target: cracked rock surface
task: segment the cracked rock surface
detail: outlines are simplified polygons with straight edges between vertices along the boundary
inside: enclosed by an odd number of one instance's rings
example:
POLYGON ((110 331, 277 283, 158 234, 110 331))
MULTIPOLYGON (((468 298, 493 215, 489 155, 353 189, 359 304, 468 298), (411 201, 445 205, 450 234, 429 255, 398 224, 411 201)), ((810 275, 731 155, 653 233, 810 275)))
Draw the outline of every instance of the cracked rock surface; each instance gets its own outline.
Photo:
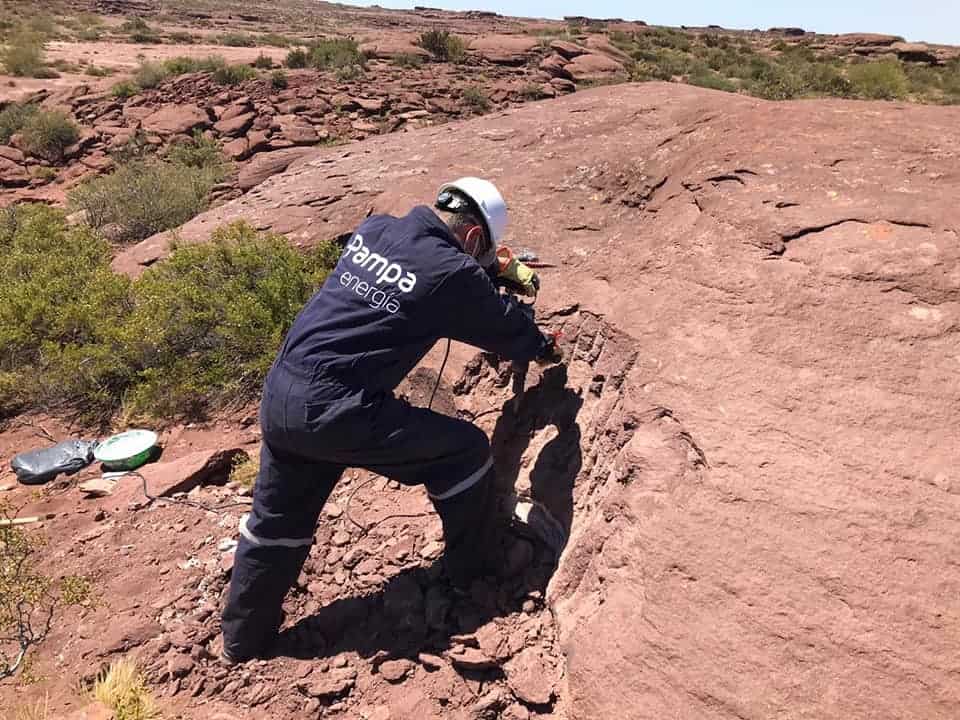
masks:
POLYGON ((960 523, 955 434, 960 306, 959 109, 835 101, 773 103, 686 87, 656 83, 604 88, 446 128, 372 139, 363 148, 323 150, 243 197, 188 224, 183 234, 197 239, 222 221, 245 216, 303 240, 349 232, 355 219, 371 210, 399 212, 428 199, 451 167, 468 167, 500 184, 514 212, 511 245, 531 248, 556 268, 544 270, 540 314, 554 324, 576 323, 573 365, 583 403, 569 421, 552 418, 563 440, 544 443, 539 478, 518 467, 530 486, 561 496, 567 478, 574 477, 571 541, 548 590, 566 660, 563 709, 569 717, 875 717, 948 718, 960 709, 960 693, 950 663, 958 643, 960 573, 953 561, 960 523), (337 199, 300 217, 289 213, 317 194, 337 199), (553 316, 573 301, 582 310, 553 316))

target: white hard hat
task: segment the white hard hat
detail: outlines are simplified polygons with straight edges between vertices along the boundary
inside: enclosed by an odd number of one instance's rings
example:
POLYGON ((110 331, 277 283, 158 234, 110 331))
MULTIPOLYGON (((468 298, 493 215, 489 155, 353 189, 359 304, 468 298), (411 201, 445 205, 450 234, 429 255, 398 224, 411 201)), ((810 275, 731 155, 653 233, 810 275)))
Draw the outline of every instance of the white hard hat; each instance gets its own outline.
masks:
POLYGON ((492 244, 491 255, 495 255, 498 243, 506 230, 508 217, 506 203, 494 184, 486 180, 473 177, 465 177, 441 186, 438 194, 437 207, 441 209, 455 212, 459 210, 454 199, 448 197, 457 194, 464 196, 469 202, 473 209, 479 211, 486 226, 487 234, 492 244))

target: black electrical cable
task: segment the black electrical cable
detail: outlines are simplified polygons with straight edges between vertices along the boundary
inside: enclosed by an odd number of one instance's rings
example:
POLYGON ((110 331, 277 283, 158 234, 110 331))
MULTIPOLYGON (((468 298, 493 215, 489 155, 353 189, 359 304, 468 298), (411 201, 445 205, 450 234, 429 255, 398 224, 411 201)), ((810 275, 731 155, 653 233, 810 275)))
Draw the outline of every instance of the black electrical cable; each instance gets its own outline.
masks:
POLYGON ((445 352, 438 376, 429 400, 428 409, 432 409, 432 405, 440 384, 442 380, 442 376, 449 358, 451 347, 451 340, 447 338, 447 343, 445 352))
POLYGON ((142 485, 142 494, 150 501, 159 501, 171 504, 179 504, 198 508, 210 512, 219 513, 226 509, 234 507, 249 507, 249 503, 243 502, 235 502, 227 503, 217 506, 210 506, 191 500, 184 498, 170 498, 151 495, 148 490, 146 478, 141 473, 133 471, 124 472, 124 476, 132 476, 140 478, 142 485))

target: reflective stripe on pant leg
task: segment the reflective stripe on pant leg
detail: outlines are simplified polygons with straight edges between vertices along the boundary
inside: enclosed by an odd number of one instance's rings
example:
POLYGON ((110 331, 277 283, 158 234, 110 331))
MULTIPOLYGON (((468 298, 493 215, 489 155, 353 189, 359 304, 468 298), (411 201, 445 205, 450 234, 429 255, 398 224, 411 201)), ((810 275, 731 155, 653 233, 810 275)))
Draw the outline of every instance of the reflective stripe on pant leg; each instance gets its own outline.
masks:
POLYGON ((250 514, 245 514, 240 518, 239 531, 241 535, 254 545, 264 547, 278 547, 295 548, 313 545, 314 537, 297 539, 287 538, 266 538, 258 536, 251 532, 246 524, 250 514))
POLYGON ((493 465, 493 459, 491 456, 478 470, 443 493, 438 494, 428 493, 430 498, 437 501, 442 501, 453 497, 469 489, 484 477, 493 465))

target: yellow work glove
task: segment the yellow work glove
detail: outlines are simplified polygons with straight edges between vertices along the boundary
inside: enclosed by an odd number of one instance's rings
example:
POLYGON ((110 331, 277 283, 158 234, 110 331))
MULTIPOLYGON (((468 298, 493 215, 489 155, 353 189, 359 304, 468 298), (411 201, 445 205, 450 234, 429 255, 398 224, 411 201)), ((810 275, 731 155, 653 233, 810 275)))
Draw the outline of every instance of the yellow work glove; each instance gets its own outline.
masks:
POLYGON ((520 293, 529 297, 535 297, 539 290, 539 279, 535 271, 515 258, 509 248, 503 246, 497 250, 497 258, 500 277, 515 286, 520 293))

